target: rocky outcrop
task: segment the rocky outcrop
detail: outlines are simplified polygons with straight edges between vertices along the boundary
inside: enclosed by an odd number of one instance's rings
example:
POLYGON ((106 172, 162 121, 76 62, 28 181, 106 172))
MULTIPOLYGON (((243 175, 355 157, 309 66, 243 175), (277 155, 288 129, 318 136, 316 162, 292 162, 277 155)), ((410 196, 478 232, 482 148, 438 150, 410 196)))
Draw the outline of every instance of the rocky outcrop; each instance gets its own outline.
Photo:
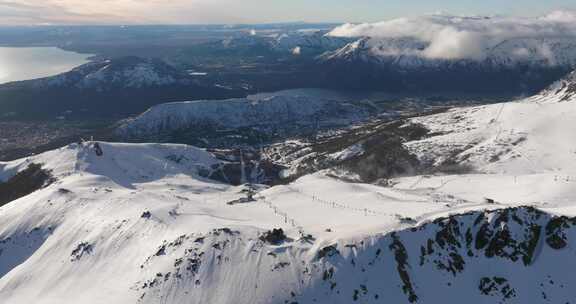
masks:
POLYGON ((42 169, 42 165, 31 163, 28 167, 17 174, 5 182, 0 181, 0 206, 1 206, 17 199, 25 196, 33 192, 49 185, 55 181, 55 180, 50 171, 42 169))
POLYGON ((274 293, 274 303, 371 303, 384 299, 396 303, 436 303, 440 300, 457 303, 465 300, 469 302, 524 303, 536 293, 542 300, 554 294, 554 299, 570 299, 576 295, 569 287, 576 283, 563 274, 566 266, 573 265, 571 254, 564 249, 572 243, 576 232, 576 219, 554 216, 530 207, 521 207, 487 211, 478 211, 445 217, 408 229, 343 245, 338 243, 319 247, 305 245, 302 241, 282 237, 282 242, 277 241, 276 235, 285 235, 279 231, 264 233, 258 238, 228 229, 219 229, 205 235, 187 235, 161 245, 163 255, 153 254, 141 267, 154 269, 156 263, 163 264, 165 259, 174 259, 174 269, 166 269, 141 285, 142 299, 146 303, 174 288, 190 285, 190 294, 201 296, 204 292, 194 287, 202 286, 205 280, 223 279, 219 271, 228 272, 236 268, 257 267, 251 270, 267 280, 282 281, 285 288, 279 289, 274 293), (234 252, 248 252, 243 261, 253 266, 237 265, 239 258, 234 252), (535 271, 543 276, 525 280, 526 275, 535 271), (306 252, 317 251, 315 255, 301 254, 306 252), (568 263, 561 267, 558 263, 568 263))

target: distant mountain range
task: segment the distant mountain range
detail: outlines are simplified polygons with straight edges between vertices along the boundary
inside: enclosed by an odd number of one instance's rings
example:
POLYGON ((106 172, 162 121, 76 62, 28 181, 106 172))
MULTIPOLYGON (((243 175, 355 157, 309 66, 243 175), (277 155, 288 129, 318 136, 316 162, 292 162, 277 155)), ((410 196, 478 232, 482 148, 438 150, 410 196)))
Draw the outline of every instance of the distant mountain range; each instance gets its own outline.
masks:
POLYGON ((48 89, 59 88, 89 90, 101 92, 123 89, 123 90, 152 88, 156 87, 160 88, 170 86, 198 86, 198 81, 186 73, 173 67, 158 59, 154 59, 135 57, 123 57, 121 58, 111 59, 92 62, 82 65, 69 72, 51 77, 35 80, 22 82, 18 85, 41 89, 48 89))
MULTIPOLYGON (((413 37, 381 38, 359 37, 332 37, 328 31, 317 31, 312 33, 290 32, 270 35, 258 34, 254 35, 244 34, 196 46, 190 49, 187 56, 211 56, 241 59, 255 57, 273 59, 279 57, 283 65, 299 64, 295 69, 305 70, 308 75, 298 75, 302 79, 302 87, 309 83, 317 87, 347 89, 376 90, 417 95, 431 93, 443 94, 452 93, 508 96, 527 95, 535 94, 576 67, 576 42, 570 37, 528 38, 511 38, 483 51, 487 55, 481 59, 475 58, 449 59, 427 58, 420 54, 428 47, 429 43, 413 37)), ((269 64, 278 64, 274 60, 269 64)))
POLYGON ((0 118, 7 119, 87 119, 117 119, 142 112, 149 107, 159 103, 185 99, 212 98, 226 98, 246 95, 244 91, 220 87, 213 83, 205 82, 167 64, 160 60, 135 57, 121 57, 87 63, 63 74, 45 78, 11 83, 0 85, 0 118))
MULTIPOLYGON (((180 55, 209 60, 210 73, 198 76, 187 66, 179 66, 176 58, 171 66, 162 60, 136 57, 120 57, 96 60, 63 74, 41 79, 0 85, 0 119, 100 119, 115 120, 138 114, 157 104, 184 100, 242 98, 258 89, 271 90, 304 87, 313 87, 344 90, 372 90, 412 96, 432 95, 443 97, 452 95, 490 97, 528 96, 537 93, 572 70, 576 63, 576 42, 566 37, 544 38, 520 38, 508 39, 487 50, 485 59, 431 59, 417 54, 427 47, 427 43, 411 37, 379 39, 365 37, 353 38, 330 36, 328 31, 313 30, 266 33, 237 33, 225 39, 195 45, 180 55), (245 56, 265 59, 244 64, 245 56)), ((203 72, 201 65, 198 72, 203 72)))
POLYGON ((190 48, 192 54, 196 55, 205 54, 208 56, 243 56, 249 57, 262 56, 295 56, 296 59, 299 56, 312 57, 318 56, 326 52, 333 51, 345 46, 355 39, 327 36, 328 31, 320 31, 302 32, 286 31, 288 32, 272 33, 268 34, 262 33, 243 33, 231 36, 227 38, 206 43, 190 48))
POLYGON ((507 40, 488 50, 485 58, 481 60, 473 59, 433 59, 422 57, 419 53, 429 45, 417 39, 408 37, 383 39, 360 38, 339 49, 322 54, 318 57, 318 61, 327 78, 326 82, 336 86, 360 89, 373 89, 377 88, 388 91, 420 93, 431 92, 451 92, 489 94, 530 95, 541 90, 576 67, 576 42, 571 38, 565 37, 544 39, 532 38, 507 40))
POLYGON ((322 55, 319 60, 328 62, 369 63, 386 67, 395 67, 406 70, 417 69, 443 69, 458 68, 464 66, 483 66, 485 70, 494 69, 504 69, 508 67, 525 66, 544 67, 553 66, 576 67, 576 41, 571 37, 539 38, 515 38, 506 40, 489 49, 485 50, 485 58, 481 59, 464 58, 460 59, 448 59, 426 58, 420 53, 430 45, 426 42, 413 37, 397 38, 365 38, 358 39, 341 48, 322 55))

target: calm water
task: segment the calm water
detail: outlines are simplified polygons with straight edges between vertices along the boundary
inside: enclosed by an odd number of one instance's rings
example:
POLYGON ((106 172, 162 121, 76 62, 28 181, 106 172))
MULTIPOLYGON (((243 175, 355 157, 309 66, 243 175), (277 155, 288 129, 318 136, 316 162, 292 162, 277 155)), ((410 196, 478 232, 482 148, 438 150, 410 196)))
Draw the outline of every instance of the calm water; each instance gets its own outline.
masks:
POLYGON ((28 47, 24 48, 0 47, 0 83, 38 78, 55 75, 64 72, 68 71, 75 67, 87 62, 90 55, 65 51, 54 47, 28 47))

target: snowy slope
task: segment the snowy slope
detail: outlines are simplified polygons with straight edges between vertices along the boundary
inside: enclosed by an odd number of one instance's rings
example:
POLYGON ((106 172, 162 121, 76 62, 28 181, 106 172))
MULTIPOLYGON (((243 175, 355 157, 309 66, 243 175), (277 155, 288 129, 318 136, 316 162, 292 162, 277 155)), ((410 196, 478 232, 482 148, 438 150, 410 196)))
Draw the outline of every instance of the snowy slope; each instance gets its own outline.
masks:
POLYGON ((359 103, 355 104, 332 94, 319 90, 314 95, 307 91, 290 90, 271 94, 252 95, 245 98, 241 98, 225 100, 203 100, 162 104, 154 107, 133 119, 125 121, 118 129, 118 133, 125 138, 139 138, 185 130, 200 132, 207 129, 222 130, 244 128, 252 128, 266 134, 283 133, 303 134, 319 128, 346 126, 367 119, 376 113, 372 106, 359 103))
POLYGON ((410 123, 420 124, 436 135, 422 140, 407 143, 405 146, 424 162, 436 165, 449 162, 471 167, 477 171, 489 173, 524 174, 547 172, 576 172, 575 158, 576 144, 570 139, 576 130, 573 122, 576 117, 576 100, 574 96, 574 73, 534 97, 512 102, 476 107, 456 109, 441 114, 412 119, 410 123))
MULTIPOLYGON (((391 178, 381 185, 346 182, 333 176, 333 169, 305 176, 291 183, 268 188, 260 185, 233 186, 205 178, 206 171, 215 170, 223 161, 203 150, 181 145, 99 143, 102 156, 94 143, 75 145, 9 163, 0 163, 0 180, 9 180, 34 162, 51 171, 57 181, 0 208, 0 298, 7 303, 293 303, 547 303, 571 303, 576 296, 576 281, 568 270, 576 265, 573 258, 576 233, 576 186, 575 147, 571 137, 576 109, 571 78, 566 78, 551 89, 529 99, 502 104, 454 109, 440 114, 409 119, 405 124, 418 124, 430 130, 423 139, 407 140, 401 144, 422 162, 438 169, 437 174, 391 178), (465 174, 454 174, 454 167, 467 170, 465 174), (270 230, 280 228, 284 231, 267 234, 270 230)), ((330 157, 347 159, 364 155, 366 146, 353 144, 330 157)))
MULTIPOLYGON (((245 196, 243 189, 200 178, 198 171, 217 162, 209 153, 191 147, 163 145, 129 145, 100 143, 104 155, 98 157, 92 143, 81 146, 72 146, 30 158, 28 162, 42 163, 59 179, 56 183, 0 208, 0 297, 7 303, 283 303, 377 303, 383 301, 398 303, 432 303, 441 301, 480 303, 496 301, 523 303, 531 299, 545 297, 562 303, 574 297, 573 278, 564 270, 573 265, 574 220, 560 218, 529 208, 499 210, 507 206, 518 206, 521 202, 499 205, 442 195, 441 189, 407 189, 348 183, 319 174, 304 177, 292 184, 260 191, 255 202, 231 205, 226 203, 245 196), (258 237, 271 228, 283 228, 289 238, 275 245, 262 241, 258 237), (186 161, 177 162, 173 156, 185 156, 186 161), (467 214, 442 219, 452 213, 467 214)), ((2 165, 3 178, 7 178, 28 161, 22 160, 2 165)), ((545 210, 571 215, 576 211, 566 206, 545 210)))

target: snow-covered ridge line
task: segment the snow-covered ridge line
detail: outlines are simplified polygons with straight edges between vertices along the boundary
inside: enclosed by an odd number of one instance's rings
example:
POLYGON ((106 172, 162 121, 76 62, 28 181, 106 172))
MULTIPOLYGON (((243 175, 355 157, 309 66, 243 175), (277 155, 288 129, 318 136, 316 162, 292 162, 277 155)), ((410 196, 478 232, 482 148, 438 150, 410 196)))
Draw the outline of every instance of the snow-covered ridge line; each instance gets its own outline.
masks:
POLYGON ((267 129, 290 129, 294 130, 295 125, 305 128, 316 128, 328 125, 343 126, 367 119, 372 113, 373 109, 368 106, 355 104, 327 96, 282 92, 270 95, 266 94, 226 100, 205 100, 168 103, 156 106, 150 109, 136 118, 125 121, 118 131, 124 137, 138 137, 170 131, 192 128, 211 127, 217 129, 224 129, 248 127, 262 128, 263 132, 267 129))
POLYGON ((485 55, 481 58, 476 59, 464 58, 430 58, 424 57, 420 54, 421 50, 429 46, 427 43, 410 37, 378 39, 370 38, 362 38, 335 51, 329 52, 319 57, 320 61, 331 63, 360 62, 414 69, 421 68, 451 68, 461 66, 483 67, 493 69, 503 69, 521 66, 546 67, 560 66, 565 67, 576 67, 576 44, 573 38, 568 37, 536 38, 519 38, 506 40, 485 50, 485 55))
POLYGON ((199 168, 207 168, 220 162, 211 154, 204 150, 189 146, 172 144, 136 144, 93 142, 84 142, 69 145, 58 149, 22 159, 0 164, 5 179, 24 169, 30 164, 41 164, 43 168, 52 171, 55 177, 62 178, 75 174, 82 173, 102 174, 104 176, 113 178, 122 176, 135 178, 139 175, 135 170, 142 172, 146 171, 158 173, 147 175, 143 173, 142 177, 160 174, 192 174, 197 172, 199 168), (171 161, 171 157, 180 158, 180 163, 176 159, 171 161))
POLYGON ((276 34, 268 35, 264 33, 261 34, 256 32, 248 34, 230 37, 220 41, 207 43, 211 47, 216 51, 224 49, 240 51, 249 47, 251 51, 272 51, 281 54, 289 54, 297 56, 304 55, 317 55, 328 51, 332 51, 341 47, 354 40, 350 38, 336 37, 326 35, 326 31, 319 31, 315 30, 310 32, 287 32, 276 34))
POLYGON ((78 67, 68 72, 58 75, 50 77, 22 82, 20 84, 30 85, 34 88, 58 88, 81 89, 89 89, 99 91, 107 91, 115 89, 137 89, 153 87, 195 85, 194 79, 185 73, 171 66, 160 60, 156 59, 133 57, 123 57, 107 60, 93 61, 78 67))
POLYGON ((535 96, 512 102, 468 108, 457 108, 441 114, 410 119, 410 123, 418 123, 437 136, 406 143, 405 147, 420 158, 422 162, 437 165, 447 162, 469 166, 482 172, 491 173, 522 174, 549 172, 576 172, 573 159, 576 147, 573 141, 567 140, 576 130, 572 122, 576 117, 575 72, 535 96))
POLYGON ((573 64, 575 55, 574 42, 576 35, 576 13, 572 11, 557 11, 545 16, 526 18, 499 16, 458 16, 438 14, 401 18, 381 22, 358 24, 345 24, 334 29, 328 35, 336 37, 368 37, 373 57, 413 57, 413 60, 422 59, 422 63, 438 61, 484 61, 499 64, 543 64, 556 65, 573 64))

